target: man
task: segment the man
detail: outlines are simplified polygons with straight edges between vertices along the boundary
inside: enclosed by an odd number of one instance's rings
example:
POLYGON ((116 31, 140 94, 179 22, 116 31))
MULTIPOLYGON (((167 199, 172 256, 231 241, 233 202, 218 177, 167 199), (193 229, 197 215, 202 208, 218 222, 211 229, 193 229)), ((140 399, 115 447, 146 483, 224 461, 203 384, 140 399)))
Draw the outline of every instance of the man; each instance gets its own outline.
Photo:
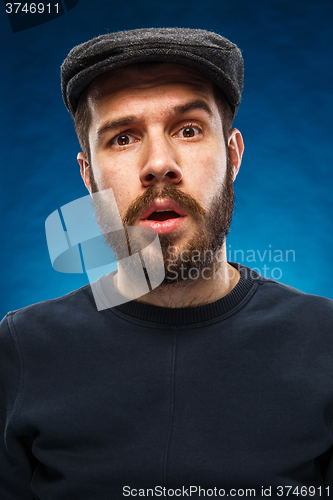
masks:
MULTIPOLYGON (((0 339, 2 399, 1 491, 3 499, 116 499, 135 496, 148 497, 297 496, 328 497, 333 483, 333 466, 331 462, 333 402, 333 376, 332 301, 309 295, 262 277, 244 267, 226 262, 225 238, 230 225, 233 202, 232 183, 239 170, 243 151, 242 134, 231 126, 241 98, 243 67, 241 53, 234 44, 212 32, 175 29, 140 29, 101 36, 73 49, 62 66, 62 85, 65 102, 74 119, 82 150, 78 156, 83 181, 92 195, 112 190, 124 227, 158 233, 165 266, 165 278, 159 286, 131 301, 131 276, 126 270, 101 278, 92 286, 102 302, 107 304, 111 295, 126 296, 127 303, 98 310, 90 285, 63 297, 10 313, 2 322, 0 339)), ((146 271, 156 256, 154 249, 141 264, 146 271)), ((97 212, 102 227, 109 214, 97 212)), ((108 244, 117 247, 117 242, 105 231, 108 244)))

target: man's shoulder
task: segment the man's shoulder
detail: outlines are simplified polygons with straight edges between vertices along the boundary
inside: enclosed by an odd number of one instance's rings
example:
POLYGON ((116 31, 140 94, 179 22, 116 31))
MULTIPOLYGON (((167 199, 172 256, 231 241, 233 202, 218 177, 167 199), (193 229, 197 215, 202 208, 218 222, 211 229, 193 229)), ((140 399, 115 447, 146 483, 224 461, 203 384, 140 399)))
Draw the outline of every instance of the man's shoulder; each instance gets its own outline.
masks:
POLYGON ((308 302, 312 302, 320 304, 324 303, 328 305, 326 306, 333 307, 333 300, 329 298, 322 296, 305 292, 290 285, 286 284, 282 282, 260 276, 259 280, 259 284, 264 286, 265 291, 276 295, 285 297, 287 299, 292 299, 299 300, 306 303, 308 302))
POLYGON ((231 263, 231 264, 239 270, 243 279, 251 281, 257 284, 256 289, 259 293, 261 301, 266 297, 268 301, 275 302, 289 302, 307 305, 311 304, 320 307, 322 306, 327 308, 332 311, 333 305, 333 300, 326 297, 305 292, 298 289, 292 286, 276 280, 262 276, 255 270, 240 264, 231 263))
POLYGON ((92 294, 90 285, 86 285, 63 296, 33 304, 14 311, 10 311, 6 316, 3 321, 7 320, 10 328, 14 330, 24 328, 24 330, 32 333, 39 329, 45 330, 62 326, 69 327, 74 324, 79 325, 92 318, 92 314, 96 309, 95 302, 92 294))
POLYGON ((306 293, 289 285, 267 278, 260 276, 258 279, 258 298, 263 309, 269 309, 276 312, 282 318, 289 318, 294 317, 294 319, 302 323, 317 324, 333 324, 333 300, 322 296, 306 293))

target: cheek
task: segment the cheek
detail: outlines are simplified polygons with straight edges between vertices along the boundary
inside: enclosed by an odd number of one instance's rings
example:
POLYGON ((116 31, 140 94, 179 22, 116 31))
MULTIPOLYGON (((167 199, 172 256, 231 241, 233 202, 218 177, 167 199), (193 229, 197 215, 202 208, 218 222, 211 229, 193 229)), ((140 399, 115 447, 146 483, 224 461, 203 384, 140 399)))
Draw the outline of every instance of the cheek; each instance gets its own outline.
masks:
POLYGON ((187 163, 186 173, 184 171, 184 187, 186 184, 186 190, 196 199, 201 203, 203 207, 207 209, 210 205, 212 200, 220 191, 223 185, 226 173, 226 160, 220 150, 217 155, 210 152, 204 155, 204 154, 194 156, 191 163, 187 163))
POLYGON ((138 195, 134 188, 137 187, 133 174, 128 169, 116 165, 99 161, 95 158, 92 158, 92 167, 95 180, 98 189, 99 191, 112 188, 120 215, 123 216, 129 205, 138 195))

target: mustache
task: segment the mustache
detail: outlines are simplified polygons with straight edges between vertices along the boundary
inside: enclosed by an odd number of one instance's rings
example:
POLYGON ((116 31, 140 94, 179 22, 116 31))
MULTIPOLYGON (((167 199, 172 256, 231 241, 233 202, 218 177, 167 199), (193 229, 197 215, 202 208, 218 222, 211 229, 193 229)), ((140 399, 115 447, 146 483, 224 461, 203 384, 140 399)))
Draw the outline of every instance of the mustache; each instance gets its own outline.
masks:
POLYGON ((190 195, 183 192, 176 186, 171 184, 165 186, 161 189, 154 185, 149 186, 145 192, 134 200, 128 208, 122 221, 125 227, 133 225, 147 207, 157 199, 168 199, 174 202, 179 206, 187 211, 196 221, 200 221, 206 214, 206 210, 190 195))

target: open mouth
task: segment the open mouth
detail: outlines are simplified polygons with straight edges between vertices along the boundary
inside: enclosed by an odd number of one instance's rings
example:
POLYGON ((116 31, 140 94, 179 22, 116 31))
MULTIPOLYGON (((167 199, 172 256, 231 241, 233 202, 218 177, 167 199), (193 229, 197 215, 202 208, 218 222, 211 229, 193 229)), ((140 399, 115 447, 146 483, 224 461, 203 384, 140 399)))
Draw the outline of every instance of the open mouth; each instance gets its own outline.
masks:
POLYGON ((168 209, 164 210, 157 210, 151 213, 147 218, 147 220, 157 221, 160 222, 165 221, 171 219, 179 218, 180 216, 178 213, 173 210, 169 210, 168 209))
POLYGON ((139 225, 154 229, 159 235, 164 235, 178 232, 184 227, 188 219, 188 215, 186 211, 171 200, 156 200, 145 209, 138 221, 139 225))

